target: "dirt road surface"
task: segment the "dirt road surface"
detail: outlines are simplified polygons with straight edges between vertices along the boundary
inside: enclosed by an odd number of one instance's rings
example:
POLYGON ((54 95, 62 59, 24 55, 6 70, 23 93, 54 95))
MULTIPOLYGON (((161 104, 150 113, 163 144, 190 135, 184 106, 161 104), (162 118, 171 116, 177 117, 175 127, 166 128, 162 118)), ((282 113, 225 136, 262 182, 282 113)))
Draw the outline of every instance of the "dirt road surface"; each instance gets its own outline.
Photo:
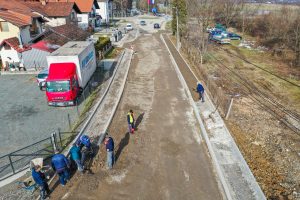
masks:
POLYGON ((103 147, 100 151, 99 158, 91 169, 92 173, 86 173, 82 175, 75 174, 66 187, 57 186, 51 196, 51 199, 176 199, 200 199, 211 200, 223 199, 211 161, 204 143, 200 139, 200 134, 192 108, 174 70, 168 53, 159 38, 158 34, 154 35, 147 34, 139 38, 135 43, 137 53, 134 56, 123 96, 110 128, 110 133, 115 141, 115 155, 116 163, 113 170, 109 171, 105 169, 105 162, 106 156, 103 147), (126 115, 129 109, 134 109, 138 129, 134 134, 129 134, 127 130, 126 115))

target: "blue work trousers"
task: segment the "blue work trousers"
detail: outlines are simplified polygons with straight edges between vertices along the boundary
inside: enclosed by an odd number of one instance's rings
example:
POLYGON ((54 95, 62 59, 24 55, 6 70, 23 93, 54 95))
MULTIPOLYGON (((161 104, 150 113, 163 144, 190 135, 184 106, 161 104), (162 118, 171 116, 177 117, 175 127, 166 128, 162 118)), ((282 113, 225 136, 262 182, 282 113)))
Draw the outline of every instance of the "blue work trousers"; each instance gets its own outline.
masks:
POLYGON ((112 169, 114 162, 114 152, 112 151, 107 151, 107 167, 110 169, 112 169))
POLYGON ((66 183, 70 178, 70 174, 67 168, 65 168, 65 169, 59 172, 58 171, 59 178, 59 182, 60 180, 61 185, 65 185, 66 183))

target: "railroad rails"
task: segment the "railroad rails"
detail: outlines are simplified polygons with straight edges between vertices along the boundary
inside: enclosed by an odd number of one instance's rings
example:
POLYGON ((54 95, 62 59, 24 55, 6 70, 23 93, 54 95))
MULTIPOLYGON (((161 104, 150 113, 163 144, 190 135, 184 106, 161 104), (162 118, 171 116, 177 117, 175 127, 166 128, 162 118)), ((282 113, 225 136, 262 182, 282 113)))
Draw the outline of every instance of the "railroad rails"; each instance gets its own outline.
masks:
MULTIPOLYGON (((223 70, 227 70, 230 74, 234 75, 235 80, 242 86, 241 89, 248 94, 250 98, 256 102, 277 119, 283 123, 294 132, 300 136, 300 115, 295 111, 288 109, 283 105, 272 97, 268 95, 263 91, 262 91, 256 86, 251 82, 237 72, 233 69, 227 66, 218 58, 212 54, 208 54, 210 58, 211 58, 217 62, 210 61, 209 64, 219 68, 223 70)), ((300 87, 296 84, 275 75, 276 77, 286 81, 290 83, 295 87, 300 87)), ((245 62, 247 61, 239 56, 232 53, 229 54, 235 56, 245 62)), ((246 62, 253 65, 256 65, 248 61, 246 62)), ((217 48, 224 50, 221 46, 217 48)))

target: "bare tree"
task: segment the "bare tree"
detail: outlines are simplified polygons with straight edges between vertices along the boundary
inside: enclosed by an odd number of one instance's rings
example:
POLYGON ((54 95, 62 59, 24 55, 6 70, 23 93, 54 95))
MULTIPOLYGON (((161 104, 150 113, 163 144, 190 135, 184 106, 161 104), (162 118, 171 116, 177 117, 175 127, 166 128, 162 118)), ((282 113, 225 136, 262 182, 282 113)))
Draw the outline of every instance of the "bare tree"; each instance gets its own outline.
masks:
POLYGON ((289 45, 291 48, 295 53, 295 63, 297 67, 300 67, 300 15, 298 15, 291 27, 289 33, 288 42, 289 40, 289 45))
POLYGON ((222 23, 228 27, 229 27, 232 22, 236 17, 241 16, 243 10, 245 5, 244 0, 215 0, 216 8, 216 20, 222 23))
POLYGON ((201 65, 203 62, 203 56, 207 49, 208 38, 207 29, 208 28, 210 24, 214 22, 214 20, 216 5, 214 0, 191 0, 189 1, 188 2, 188 10, 190 20, 191 18, 191 23, 197 23, 199 32, 197 33, 199 38, 197 46, 199 47, 201 59, 201 65))

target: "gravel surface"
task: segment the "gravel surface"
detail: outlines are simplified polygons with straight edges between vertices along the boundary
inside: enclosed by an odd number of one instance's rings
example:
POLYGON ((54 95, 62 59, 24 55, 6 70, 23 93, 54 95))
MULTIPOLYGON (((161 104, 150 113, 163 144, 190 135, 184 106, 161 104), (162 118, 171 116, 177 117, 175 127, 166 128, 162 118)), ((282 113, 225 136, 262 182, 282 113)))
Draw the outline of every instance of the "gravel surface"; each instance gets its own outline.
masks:
POLYGON ((174 70, 167 51, 158 36, 149 35, 143 35, 134 43, 136 50, 122 99, 109 130, 115 141, 116 166, 110 171, 105 170, 105 151, 100 150, 99 158, 91 169, 92 173, 87 173, 83 176, 75 175, 71 182, 64 188, 57 187, 52 197, 56 199, 180 199, 222 199, 210 159, 204 144, 199 141, 199 130, 191 106, 174 70), (132 136, 127 132, 126 113, 133 108, 138 125, 137 130, 132 136))

